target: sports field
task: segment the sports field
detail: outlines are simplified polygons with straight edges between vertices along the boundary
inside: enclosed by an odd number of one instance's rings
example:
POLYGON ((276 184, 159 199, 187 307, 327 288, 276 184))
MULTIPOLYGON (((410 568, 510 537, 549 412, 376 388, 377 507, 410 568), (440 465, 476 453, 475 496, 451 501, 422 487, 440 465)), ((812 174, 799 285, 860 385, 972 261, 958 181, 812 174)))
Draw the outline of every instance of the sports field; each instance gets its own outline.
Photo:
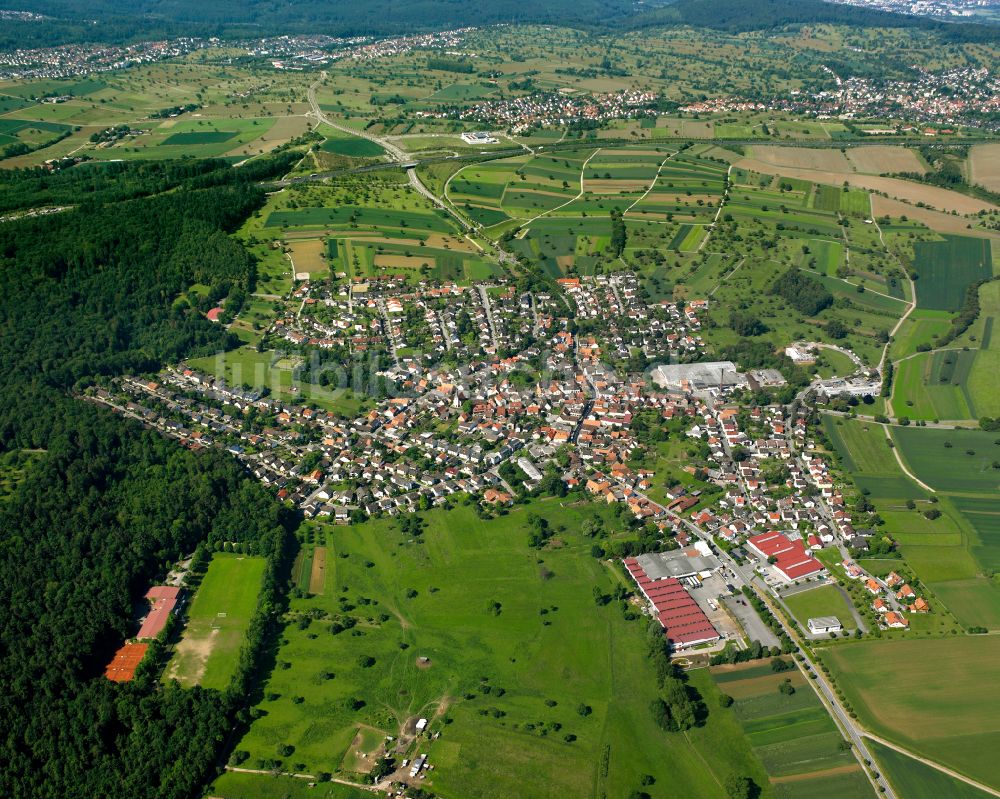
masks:
POLYGON ((213 558, 188 610, 184 630, 164 673, 165 679, 176 679, 184 686, 199 685, 208 688, 225 689, 233 675, 245 632, 255 609, 266 562, 265 558, 217 552, 213 558))
MULTIPOLYGON (((528 548, 527 510, 519 509, 494 521, 482 521, 466 506, 426 514, 427 528, 420 537, 402 533, 393 519, 337 528, 327 552, 324 594, 293 600, 282 644, 257 717, 237 748, 250 752, 246 767, 274 760, 277 746, 292 746, 291 754, 280 757, 283 767, 310 773, 351 773, 369 766, 383 735, 398 735, 407 722, 425 715, 442 738, 418 745, 435 767, 425 786, 440 797, 471 797, 627 795, 638 774, 652 774, 657 784, 690 795, 724 798, 720 783, 729 772, 748 774, 762 785, 766 779, 739 727, 725 714, 711 711, 706 725, 683 735, 666 735, 655 726, 648 707, 656 692, 656 679, 644 650, 645 622, 626 622, 616 604, 595 606, 592 587, 610 591, 622 577, 590 554, 590 541, 575 533, 584 518, 596 514, 613 526, 609 510, 599 505, 561 506, 553 501, 532 504, 531 509, 556 527, 555 542, 541 552, 528 548), (592 708, 585 716, 577 711, 581 704, 592 708)), ((692 672, 691 680, 712 708, 718 707, 707 672, 692 672)), ((216 795, 236 796, 219 783, 216 795)))
POLYGON ((846 632, 856 628, 849 601, 840 588, 834 585, 827 585, 783 597, 782 600, 805 630, 809 618, 814 618, 822 616, 834 616, 840 621, 846 632))
POLYGON ((1000 697, 992 688, 1000 655, 1000 638, 993 636, 954 636, 938 639, 917 639, 871 640, 824 648, 820 654, 866 728, 920 754, 994 787, 1000 787, 1000 763, 994 755, 1000 745, 1000 697))
POLYGON ((853 753, 840 747, 842 736, 807 680, 798 669, 775 673, 768 662, 759 661, 741 665, 712 667, 711 672, 719 691, 735 699, 730 711, 743 728, 767 770, 775 797, 805 799, 817 796, 872 796, 870 785, 853 753), (795 690, 790 696, 777 689, 787 679, 795 690))

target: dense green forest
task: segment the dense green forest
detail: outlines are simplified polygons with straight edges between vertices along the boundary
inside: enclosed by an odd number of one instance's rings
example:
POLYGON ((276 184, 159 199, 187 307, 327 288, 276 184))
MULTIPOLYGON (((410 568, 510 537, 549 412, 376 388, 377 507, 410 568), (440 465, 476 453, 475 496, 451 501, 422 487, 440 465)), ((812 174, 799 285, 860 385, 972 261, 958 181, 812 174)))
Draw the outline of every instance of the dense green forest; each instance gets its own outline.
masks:
POLYGON ((505 23, 537 23, 556 24, 598 31, 679 24, 733 31, 761 30, 792 24, 826 23, 883 27, 914 27, 936 30, 952 41, 995 41, 999 33, 996 25, 946 22, 812 0, 676 0, 661 0, 639 4, 626 0, 546 0, 540 3, 522 3, 510 0, 481 3, 470 0, 365 0, 355 3, 337 3, 326 0, 306 0, 293 4, 273 4, 262 0, 197 3, 187 0, 140 0, 125 7, 110 0, 14 0, 5 7, 42 13, 54 19, 28 22, 6 20, 0 32, 0 49, 90 41, 120 42, 138 39, 190 35, 232 37, 318 32, 336 36, 370 35, 391 36, 434 30, 505 23))
POLYGON ((0 225, 0 443, 5 450, 27 447, 45 449, 0 508, 0 607, 0 717, 6 722, 0 736, 0 795, 14 797, 185 797, 196 793, 219 760, 233 725, 241 722, 261 650, 267 644, 282 592, 294 521, 233 459, 214 451, 194 453, 71 395, 70 390, 102 374, 154 367, 181 354, 227 345, 227 334, 177 298, 195 280, 214 286, 252 289, 255 273, 253 260, 227 233, 264 202, 251 177, 281 173, 288 161, 281 157, 247 173, 217 165, 125 166, 103 170, 7 174, 0 192, 4 202, 23 191, 42 201, 58 198, 90 180, 90 199, 74 210, 0 225), (98 675, 114 650, 131 631, 134 603, 175 558, 203 544, 210 550, 230 540, 268 558, 268 573, 235 680, 227 693, 157 686, 154 661, 130 684, 110 683, 98 675), (170 193, 140 196, 167 187, 170 193))

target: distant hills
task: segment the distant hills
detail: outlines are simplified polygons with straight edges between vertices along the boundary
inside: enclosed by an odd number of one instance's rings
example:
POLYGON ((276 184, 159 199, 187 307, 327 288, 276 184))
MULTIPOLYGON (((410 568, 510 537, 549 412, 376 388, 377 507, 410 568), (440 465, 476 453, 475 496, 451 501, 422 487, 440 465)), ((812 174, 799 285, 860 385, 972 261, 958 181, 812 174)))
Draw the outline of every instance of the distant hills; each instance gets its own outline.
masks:
POLYGON ((285 33, 323 33, 335 36, 363 35, 400 35, 432 30, 503 23, 548 23, 595 30, 628 29, 666 25, 688 25, 734 32, 772 28, 790 24, 830 23, 863 26, 912 27, 935 30, 956 41, 1000 41, 1000 27, 970 23, 952 23, 812 0, 649 0, 537 0, 527 3, 522 0, 297 0, 279 3, 274 0, 131 0, 12 0, 4 4, 5 9, 39 12, 53 19, 27 22, 6 19, 0 29, 0 49, 89 41, 118 41, 186 35, 231 37, 275 35, 285 33))

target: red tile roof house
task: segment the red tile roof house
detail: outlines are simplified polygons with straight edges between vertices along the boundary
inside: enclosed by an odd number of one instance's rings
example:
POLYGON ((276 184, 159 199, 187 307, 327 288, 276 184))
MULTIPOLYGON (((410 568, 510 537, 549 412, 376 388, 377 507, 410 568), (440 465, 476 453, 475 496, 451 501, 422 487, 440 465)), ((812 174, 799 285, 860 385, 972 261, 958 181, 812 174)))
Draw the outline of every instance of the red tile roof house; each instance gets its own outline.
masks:
POLYGON ((887 612, 884 617, 884 622, 887 627, 899 629, 902 628, 907 628, 909 624, 908 620, 896 612, 887 612))
POLYGON ((790 582, 823 572, 824 568, 822 564, 807 553, 804 543, 801 539, 791 540, 782 533, 773 531, 748 538, 747 543, 750 548, 769 561, 774 557, 773 568, 785 581, 790 582))

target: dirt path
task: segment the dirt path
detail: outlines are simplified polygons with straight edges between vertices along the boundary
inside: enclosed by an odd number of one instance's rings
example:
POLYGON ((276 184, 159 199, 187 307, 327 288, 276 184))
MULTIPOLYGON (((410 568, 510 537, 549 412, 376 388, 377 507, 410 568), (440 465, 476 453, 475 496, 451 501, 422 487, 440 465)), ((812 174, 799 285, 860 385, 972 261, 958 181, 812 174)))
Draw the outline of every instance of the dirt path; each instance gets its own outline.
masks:
POLYGON ((936 493, 935 489, 931 487, 918 478, 912 473, 903 460, 893 439, 888 425, 882 424, 887 440, 890 444, 894 455, 902 471, 911 479, 927 491, 931 493, 936 493))
POLYGON ((868 732, 863 732, 865 737, 932 768, 995 797, 1000 797, 1000 791, 970 778, 936 762, 915 754, 910 751, 879 736, 868 732))

